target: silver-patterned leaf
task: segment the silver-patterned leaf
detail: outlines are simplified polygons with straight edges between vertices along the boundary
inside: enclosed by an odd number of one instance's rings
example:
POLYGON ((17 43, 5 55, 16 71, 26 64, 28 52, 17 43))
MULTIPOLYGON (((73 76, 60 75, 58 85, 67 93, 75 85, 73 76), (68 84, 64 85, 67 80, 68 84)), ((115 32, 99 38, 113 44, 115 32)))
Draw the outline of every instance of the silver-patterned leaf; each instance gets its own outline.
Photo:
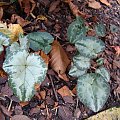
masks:
POLYGON ((3 46, 8 46, 10 43, 10 38, 8 37, 4 34, 0 32, 0 53, 4 50, 3 46))
POLYGON ((85 57, 79 54, 73 57, 73 61, 77 68, 82 69, 80 70, 85 70, 90 67, 90 58, 85 57))
POLYGON ((106 33, 106 29, 104 25, 105 24, 100 23, 95 26, 96 35, 102 37, 104 37, 106 33))
POLYGON ((47 65, 45 64, 43 59, 39 56, 33 53, 29 54, 26 50, 19 50, 21 51, 16 51, 10 54, 8 58, 7 56, 3 64, 3 69, 8 73, 9 77, 8 81, 15 94, 18 96, 21 101, 29 101, 34 94, 34 87, 35 83, 41 83, 44 79, 46 75, 47 67, 47 65))
POLYGON ((19 43, 17 42, 13 42, 10 46, 6 48, 6 56, 7 56, 11 53, 16 51, 24 49, 22 50, 29 50, 29 41, 27 37, 27 36, 20 35, 19 38, 19 43))
POLYGON ((81 37, 79 36, 85 36, 86 34, 87 29, 86 28, 84 24, 84 20, 82 18, 78 17, 77 16, 76 20, 71 23, 68 28, 67 33, 68 39, 71 43, 75 43, 78 39, 76 39, 81 37))
POLYGON ((100 74, 95 73, 91 73, 89 74, 85 74, 79 77, 78 79, 77 90, 78 96, 81 102, 89 108, 95 112, 99 111, 104 105, 106 102, 108 98, 110 93, 110 89, 109 85, 100 74))
POLYGON ((71 66, 71 68, 69 72, 69 76, 70 75, 74 77, 78 77, 86 73, 86 70, 81 70, 76 67, 76 65, 72 65, 74 66, 71 66))
POLYGON ((30 48, 34 50, 34 51, 43 50, 46 54, 50 52, 51 48, 51 45, 50 45, 53 41, 54 39, 52 35, 46 32, 33 32, 28 34, 28 38, 30 41, 30 48))
POLYGON ((109 82, 110 78, 110 74, 109 74, 107 69, 103 67, 99 67, 101 68, 96 69, 96 73, 98 73, 103 76, 106 81, 109 82))
POLYGON ((82 37, 81 40, 76 42, 75 45, 80 54, 87 57, 93 58, 97 57, 97 54, 103 51, 105 48, 104 42, 103 42, 100 40, 94 37, 82 37))

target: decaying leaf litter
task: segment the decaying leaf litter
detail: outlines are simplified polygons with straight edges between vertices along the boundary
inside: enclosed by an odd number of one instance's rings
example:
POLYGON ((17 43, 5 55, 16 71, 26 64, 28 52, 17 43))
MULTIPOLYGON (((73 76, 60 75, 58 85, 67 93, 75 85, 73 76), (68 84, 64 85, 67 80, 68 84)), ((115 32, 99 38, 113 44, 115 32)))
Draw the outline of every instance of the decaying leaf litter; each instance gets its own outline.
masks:
MULTIPOLYGON (((101 38, 105 42, 106 46, 105 50, 101 55, 104 59, 104 63, 105 67, 109 70, 111 76, 110 81, 111 93, 109 98, 102 110, 115 106, 119 106, 120 83, 119 74, 119 60, 120 62, 119 55, 119 30, 117 26, 120 26, 119 19, 119 8, 118 1, 106 1, 109 2, 105 5, 106 0, 99 1, 101 8, 95 10, 89 6, 89 2, 87 3, 81 0, 79 1, 72 1, 72 9, 71 11, 69 7, 71 1, 51 1, 47 0, 43 1, 37 1, 37 4, 34 10, 32 11, 33 15, 28 14, 23 10, 29 10, 28 8, 19 10, 16 9, 16 3, 13 3, 13 9, 10 14, 6 9, 7 6, 2 10, 8 14, 9 14, 9 18, 5 15, 2 16, 3 20, 7 22, 6 19, 10 19, 13 14, 16 14, 18 20, 11 20, 13 23, 15 22, 19 23, 19 17, 25 22, 30 23, 25 25, 23 29, 26 35, 27 34, 34 31, 46 31, 52 34, 59 42, 62 46, 69 57, 72 62, 72 60, 76 50, 73 45, 69 44, 66 32, 68 26, 75 18, 73 15, 77 16, 78 10, 87 16, 83 16, 86 21, 86 26, 87 24, 91 25, 92 29, 90 29, 89 34, 94 35, 94 31, 93 26, 94 28, 95 23, 101 22, 106 25, 106 36, 101 38), (39 19, 35 20, 34 15, 37 17, 39 15, 44 15, 39 19), (21 12, 25 12, 27 16, 22 16, 21 12), (72 10, 77 11, 76 13, 72 13, 72 10), (18 12, 13 12, 15 8, 18 12), (25 20, 27 17, 27 21, 25 20)), ((77 81, 75 79, 68 76, 69 81, 65 81, 59 78, 57 73, 53 71, 50 66, 47 75, 45 79, 37 90, 37 92, 33 98, 24 107, 24 103, 19 104, 19 99, 14 96, 12 91, 7 84, 7 78, 6 73, 3 79, 3 71, 1 74, 1 80, 0 84, 1 92, 0 99, 2 106, 1 112, 2 110, 2 120, 5 117, 10 117, 16 114, 17 115, 21 115, 23 114, 29 117, 28 119, 32 119, 34 118, 39 119, 81 119, 86 118, 94 114, 91 110, 86 107, 80 102, 76 96, 76 92, 72 93, 72 91, 76 86, 77 81), (66 89, 70 90, 70 94, 67 90, 64 97, 64 92, 59 92, 60 90, 65 91, 66 89), (23 105, 22 109, 19 109, 22 107, 19 105, 23 105), (14 112, 17 110, 18 112, 14 112), (64 87, 67 86, 67 88, 64 87)), ((0 61, 5 59, 4 52, 0 56, 0 61)), ((94 59, 92 62, 93 66, 93 71, 96 64, 94 59)), ((70 68, 66 72, 67 76, 70 68)), ((24 120, 28 118, 22 116, 24 120)), ((15 117, 19 120, 20 116, 15 117)))

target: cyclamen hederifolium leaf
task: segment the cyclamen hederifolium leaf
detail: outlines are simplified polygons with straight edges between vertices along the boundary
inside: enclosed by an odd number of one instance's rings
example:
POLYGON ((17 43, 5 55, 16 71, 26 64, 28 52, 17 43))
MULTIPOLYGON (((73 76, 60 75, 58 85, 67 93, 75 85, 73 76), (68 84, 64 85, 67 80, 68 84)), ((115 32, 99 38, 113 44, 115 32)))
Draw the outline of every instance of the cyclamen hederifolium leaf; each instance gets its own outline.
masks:
POLYGON ((73 57, 73 61, 77 68, 78 68, 82 70, 84 70, 90 67, 90 58, 85 57, 80 55, 79 53, 78 55, 77 55, 73 57))
POLYGON ((96 35, 102 37, 104 37, 106 33, 106 29, 104 25, 105 24, 100 23, 95 26, 96 35))
POLYGON ((110 76, 107 69, 103 67, 101 67, 95 70, 97 71, 94 72, 101 74, 99 75, 103 76, 106 81, 109 82, 110 78, 110 76))
POLYGON ((51 49, 51 45, 50 45, 53 41, 54 39, 52 35, 46 32, 33 32, 28 34, 28 38, 30 41, 30 48, 34 50, 34 51, 43 50, 47 55, 49 53, 51 49))
POLYGON ((0 32, 0 55, 1 53, 4 49, 3 46, 8 46, 10 42, 10 39, 4 34, 0 32))
POLYGON ((89 74, 85 74, 79 77, 78 79, 77 90, 78 96, 81 102, 89 108, 95 112, 99 111, 103 106, 107 100, 109 96, 110 92, 110 87, 108 83, 107 83, 105 79, 104 81, 104 77, 103 77, 99 74, 95 73, 91 73, 89 74))
POLYGON ((87 57, 92 58, 98 57, 97 56, 97 54, 103 51, 105 48, 104 42, 101 41, 101 40, 94 37, 89 37, 91 36, 87 37, 81 37, 81 40, 76 42, 75 45, 80 54, 87 57))
POLYGON ((33 53, 29 54, 26 50, 19 50, 21 51, 17 51, 10 54, 9 57, 6 58, 3 64, 3 69, 7 72, 9 76, 8 81, 11 87, 16 95, 17 96, 18 96, 21 101, 29 101, 34 94, 34 87, 35 83, 41 83, 44 79, 46 75, 47 70, 47 66, 44 62, 44 61, 40 56, 33 53))
POLYGON ((74 77, 78 77, 86 73, 86 70, 82 70, 77 68, 76 65, 72 65, 70 71, 69 70, 69 75, 73 76, 74 77))
POLYGON ((67 31, 68 40, 72 43, 74 44, 78 39, 75 39, 79 36, 80 37, 81 36, 85 36, 86 34, 87 29, 86 28, 84 24, 84 22, 82 18, 78 17, 77 17, 75 21, 70 24, 67 31))
POLYGON ((18 51, 19 50, 23 50, 21 49, 26 50, 28 51, 29 49, 29 41, 27 37, 27 36, 20 35, 19 38, 19 43, 17 42, 13 42, 10 46, 6 48, 6 56, 7 56, 12 52, 18 51))

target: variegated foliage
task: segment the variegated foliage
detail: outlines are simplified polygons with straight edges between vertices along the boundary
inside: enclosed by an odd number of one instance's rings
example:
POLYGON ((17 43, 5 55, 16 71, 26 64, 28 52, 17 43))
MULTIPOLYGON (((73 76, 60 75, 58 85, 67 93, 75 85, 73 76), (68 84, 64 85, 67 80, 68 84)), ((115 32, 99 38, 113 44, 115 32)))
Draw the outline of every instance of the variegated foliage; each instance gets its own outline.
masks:
MULTIPOLYGON (((103 106, 107 100, 108 97, 110 92, 110 88, 108 82, 110 78, 108 71, 103 67, 99 68, 94 72, 96 73, 87 73, 87 72, 91 65, 90 61, 92 60, 90 59, 96 58, 98 54, 104 50, 105 48, 104 42, 97 38, 96 37, 86 36, 86 32, 87 30, 83 20, 79 17, 80 18, 76 17, 78 18, 73 22, 72 22, 68 28, 68 38, 70 42, 74 44, 78 51, 76 55, 73 57, 73 61, 69 74, 74 77, 78 77, 77 92, 77 94, 82 103, 88 107, 95 112, 99 111, 103 106)), ((96 29, 96 36, 98 33, 98 35, 103 37, 105 34, 104 32, 105 28, 100 24, 99 24, 95 27, 96 29)))

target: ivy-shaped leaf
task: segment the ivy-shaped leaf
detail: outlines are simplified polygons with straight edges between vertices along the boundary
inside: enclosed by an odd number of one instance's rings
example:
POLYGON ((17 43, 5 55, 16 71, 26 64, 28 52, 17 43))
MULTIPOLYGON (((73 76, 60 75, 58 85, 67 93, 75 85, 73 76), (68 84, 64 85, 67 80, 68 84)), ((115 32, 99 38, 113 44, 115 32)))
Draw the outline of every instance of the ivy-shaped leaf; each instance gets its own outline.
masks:
POLYGON ((74 77, 78 77, 86 73, 86 70, 82 70, 77 68, 76 65, 72 65, 70 71, 69 70, 69 75, 73 76, 74 77))
POLYGON ((7 56, 3 64, 3 69, 7 72, 9 76, 8 80, 9 84, 13 90, 16 95, 17 96, 18 96, 21 101, 29 101, 33 96, 35 91, 34 88, 35 83, 41 83, 44 79, 46 75, 47 67, 43 60, 40 56, 33 53, 29 54, 26 50, 19 50, 21 51, 16 51, 10 54, 8 58, 7 56))
POLYGON ((85 74, 79 77, 78 79, 77 90, 78 96, 81 102, 95 112, 99 111, 103 106, 107 100, 109 96, 110 92, 110 89, 109 84, 105 81, 104 77, 103 77, 99 74, 95 73, 91 73, 89 74, 85 74))
POLYGON ((3 46, 8 46, 10 42, 10 40, 7 36, 2 33, 0 33, 0 55, 1 53, 4 49, 3 46))
POLYGON ((21 49, 25 50, 29 50, 29 41, 27 37, 28 36, 19 35, 19 43, 17 42, 13 42, 10 46, 6 48, 6 56, 7 56, 12 52, 18 51, 19 50, 23 50, 21 49))
POLYGON ((54 39, 52 35, 46 32, 33 32, 28 34, 28 38, 30 41, 30 48, 34 50, 34 51, 43 50, 47 55, 49 53, 51 49, 51 45, 50 45, 53 41, 54 39))
POLYGON ((106 81, 109 82, 110 78, 110 76, 106 68, 102 67, 98 68, 100 69, 96 69, 96 73, 98 73, 102 76, 103 76, 106 81))
POLYGON ((76 17, 76 20, 69 25, 67 32, 68 39, 71 43, 75 43, 76 41, 77 40, 79 39, 76 39, 79 35, 79 38, 81 36, 85 36, 86 34, 87 29, 86 28, 84 24, 84 22, 82 18, 80 17, 76 17))
POLYGON ((81 40, 77 41, 75 44, 76 47, 80 54, 87 57, 92 58, 98 57, 97 56, 97 54, 103 51, 105 47, 104 42, 103 42, 100 40, 94 37, 81 37, 81 40))
POLYGON ((82 69, 80 70, 84 70, 90 67, 90 58, 85 57, 79 54, 73 57, 73 61, 77 68, 82 69))
POLYGON ((118 32, 119 28, 119 27, 113 24, 110 24, 110 30, 113 34, 114 33, 118 32))
POLYGON ((104 25, 105 24, 100 23, 95 26, 96 35, 102 37, 104 37, 106 33, 106 29, 104 25))

